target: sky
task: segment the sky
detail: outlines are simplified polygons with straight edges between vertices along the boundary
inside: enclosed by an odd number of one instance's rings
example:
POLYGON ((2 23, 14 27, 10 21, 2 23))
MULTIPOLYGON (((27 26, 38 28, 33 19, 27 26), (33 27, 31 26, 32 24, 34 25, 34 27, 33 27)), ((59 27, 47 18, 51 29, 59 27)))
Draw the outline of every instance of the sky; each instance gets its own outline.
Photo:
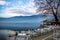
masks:
POLYGON ((9 18, 9 17, 20 16, 26 16, 37 15, 39 13, 36 13, 36 9, 38 8, 35 7, 34 0, 0 0, 0 17, 9 18))

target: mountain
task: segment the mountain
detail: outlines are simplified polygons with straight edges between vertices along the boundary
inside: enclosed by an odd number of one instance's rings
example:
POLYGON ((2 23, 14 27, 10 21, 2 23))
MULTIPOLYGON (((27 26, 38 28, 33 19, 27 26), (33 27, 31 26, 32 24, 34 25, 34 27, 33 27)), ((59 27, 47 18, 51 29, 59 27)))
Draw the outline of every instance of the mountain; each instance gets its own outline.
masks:
POLYGON ((7 23, 8 22, 10 23, 14 22, 12 23, 19 22, 40 22, 38 21, 42 19, 41 18, 47 17, 43 15, 34 15, 32 16, 17 16, 9 18, 0 18, 0 24, 1 22, 4 23, 2 22, 7 23))

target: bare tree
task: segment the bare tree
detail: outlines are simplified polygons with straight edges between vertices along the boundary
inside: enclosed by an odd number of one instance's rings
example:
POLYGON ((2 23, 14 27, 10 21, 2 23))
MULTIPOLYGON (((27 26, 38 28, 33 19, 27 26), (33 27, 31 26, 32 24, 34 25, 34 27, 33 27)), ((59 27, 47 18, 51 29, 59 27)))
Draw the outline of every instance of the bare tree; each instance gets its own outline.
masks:
POLYGON ((44 11, 42 12, 46 11, 48 14, 51 13, 54 15, 55 21, 57 24, 59 21, 57 15, 58 14, 58 10, 60 6, 60 0, 34 0, 34 1, 36 5, 37 8, 38 6, 37 11, 37 12, 44 11))

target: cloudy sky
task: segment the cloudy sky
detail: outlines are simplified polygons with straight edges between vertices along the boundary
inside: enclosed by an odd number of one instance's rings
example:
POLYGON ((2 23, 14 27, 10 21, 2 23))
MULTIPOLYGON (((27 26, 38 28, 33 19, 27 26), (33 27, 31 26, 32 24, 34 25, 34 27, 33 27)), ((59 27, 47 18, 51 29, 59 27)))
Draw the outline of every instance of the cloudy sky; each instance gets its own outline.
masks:
POLYGON ((34 7, 35 5, 33 1, 35 0, 0 0, 0 17, 5 17, 5 18, 17 16, 25 16, 36 15, 37 13, 36 12, 36 8, 34 7))

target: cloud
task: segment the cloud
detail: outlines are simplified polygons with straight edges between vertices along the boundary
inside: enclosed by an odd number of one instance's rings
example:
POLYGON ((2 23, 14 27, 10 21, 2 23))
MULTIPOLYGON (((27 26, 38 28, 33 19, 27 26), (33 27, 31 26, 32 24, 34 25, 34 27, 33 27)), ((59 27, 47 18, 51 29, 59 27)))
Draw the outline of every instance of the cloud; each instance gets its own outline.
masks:
POLYGON ((27 13, 33 13, 31 14, 36 13, 36 8, 34 7, 34 3, 32 2, 30 2, 25 5, 21 5, 20 7, 20 5, 9 8, 6 10, 10 10, 8 11, 19 13, 19 12, 22 13, 26 12, 27 13))
MULTIPOLYGON (((20 1, 20 3, 19 1, 17 5, 10 6, 12 7, 6 8, 4 10, 5 16, 3 17, 8 17, 21 16, 26 16, 37 15, 39 13, 36 13, 36 8, 34 7, 35 5, 33 1, 34 0, 29 0, 29 2, 25 3, 27 4, 21 5, 24 3, 20 1)), ((2 16, 4 15, 2 14, 1 14, 2 16)))
POLYGON ((7 14, 9 13, 3 13, 5 14, 0 14, 0 17, 7 18, 13 17, 16 16, 21 16, 23 14, 17 14, 11 13, 7 14))
POLYGON ((0 0, 0 5, 7 5, 11 3, 9 2, 5 2, 7 1, 0 0))

